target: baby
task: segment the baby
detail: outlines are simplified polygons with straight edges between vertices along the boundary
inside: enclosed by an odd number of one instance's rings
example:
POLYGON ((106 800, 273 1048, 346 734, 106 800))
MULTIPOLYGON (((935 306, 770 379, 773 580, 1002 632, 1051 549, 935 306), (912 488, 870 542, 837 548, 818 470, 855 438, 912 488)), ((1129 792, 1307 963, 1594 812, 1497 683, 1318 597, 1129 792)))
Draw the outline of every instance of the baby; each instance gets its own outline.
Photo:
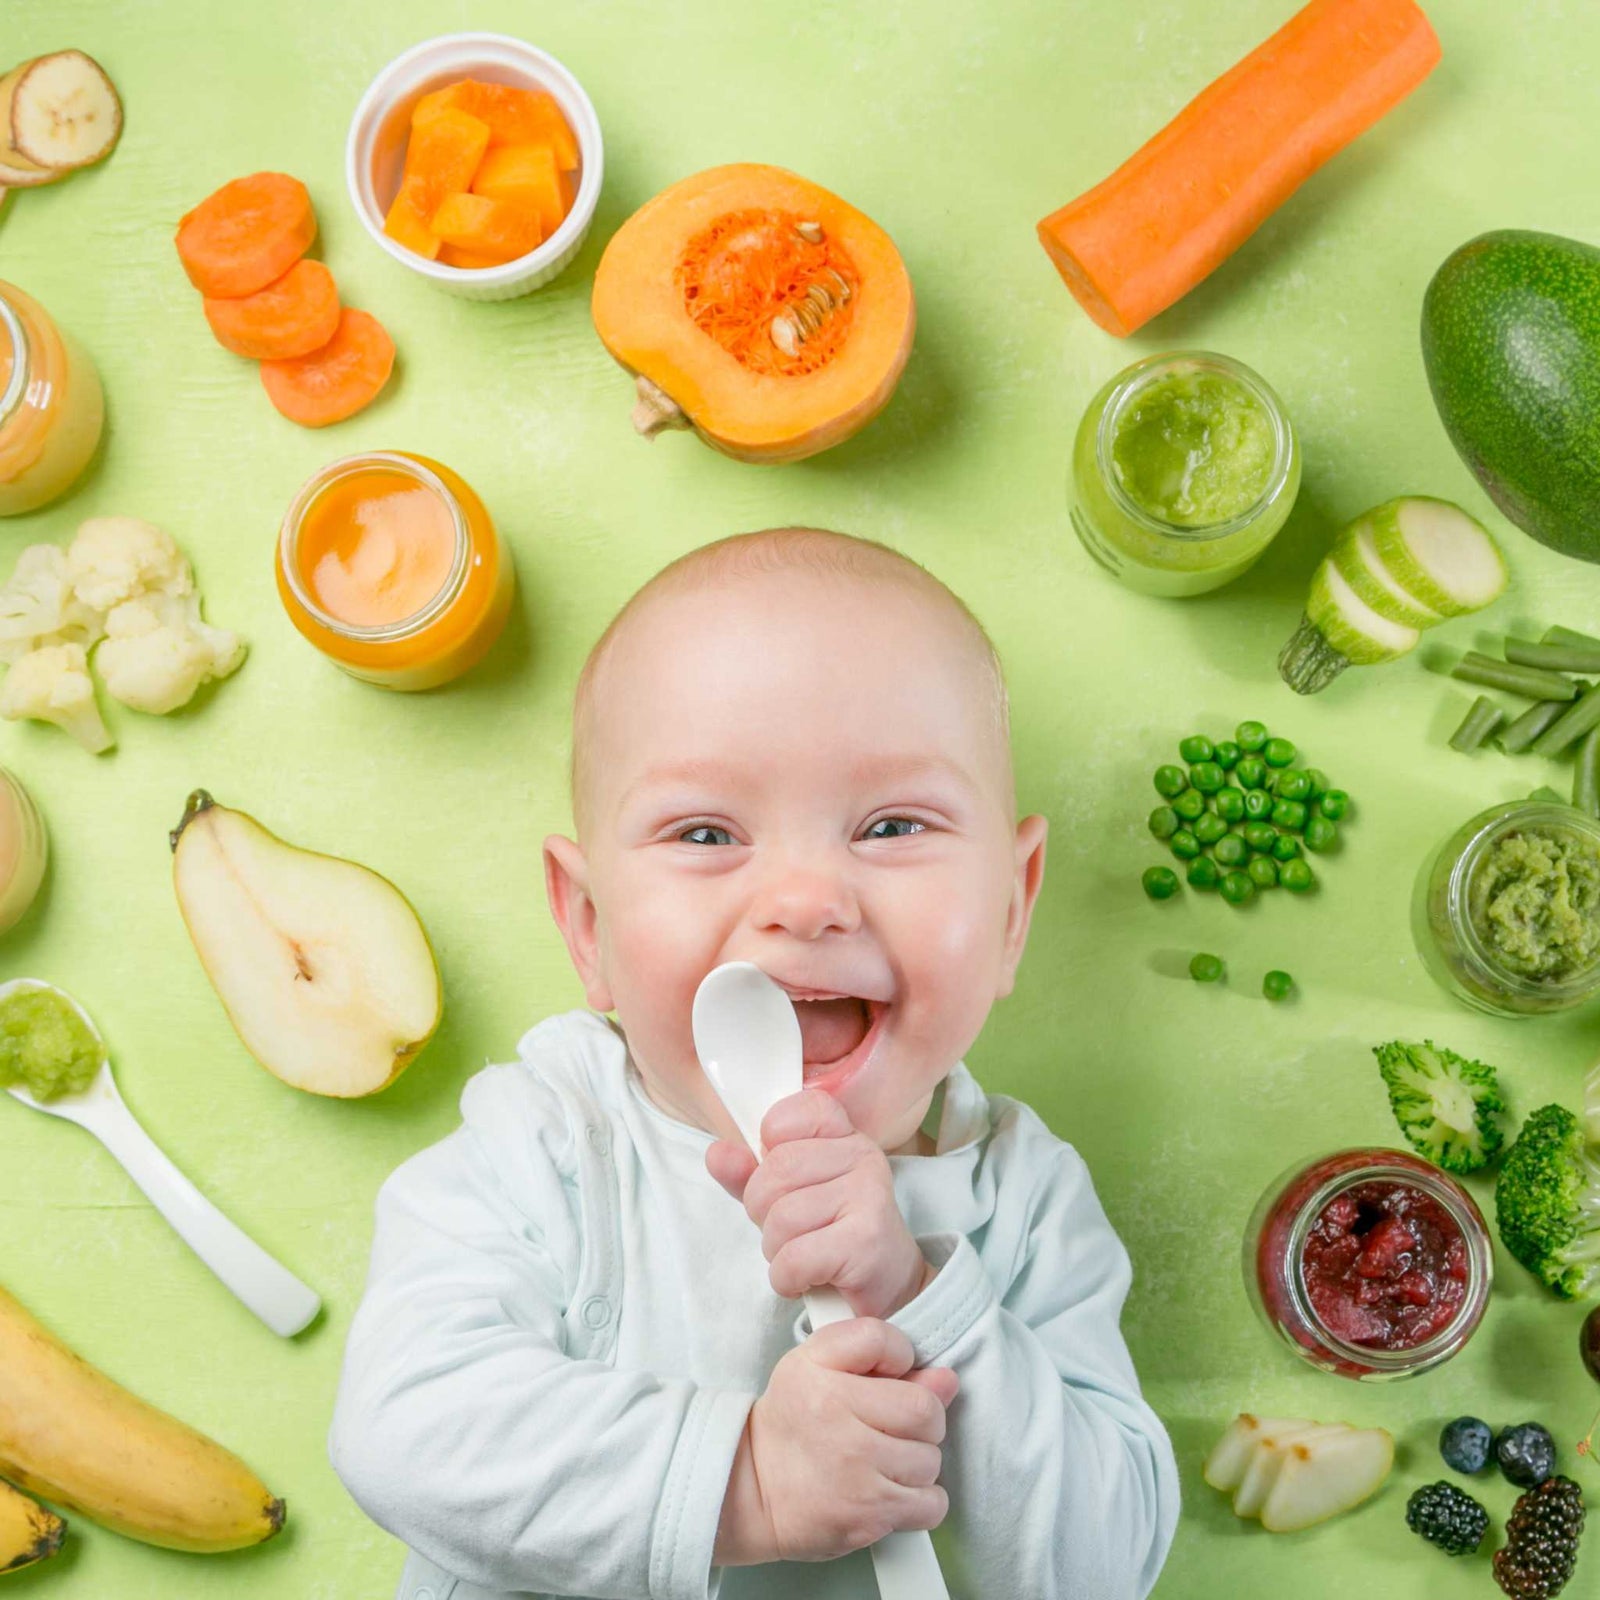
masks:
POLYGON ((504 1593, 673 1600, 875 1596, 868 1546, 894 1529, 932 1529, 955 1598, 1125 1600, 1152 1588, 1178 1513, 1176 1468, 1164 1429, 1143 1400, 1118 1324, 1131 1270, 1079 1157, 1020 1102, 984 1092, 962 1063, 995 1000, 1010 993, 1044 871, 1046 818, 1016 820, 1006 694, 993 646, 961 601, 921 567, 880 544, 797 527, 725 539, 675 560, 632 597, 594 648, 577 685, 573 732, 573 838, 545 840, 547 894, 591 1008, 546 1019, 520 1041, 518 1063, 486 1069, 466 1085, 459 1130, 401 1166, 380 1192, 369 1285, 351 1330, 329 1446, 337 1472, 369 1515, 411 1546, 401 1600, 466 1600, 504 1593), (698 1066, 690 1022, 696 987, 716 965, 751 960, 792 996, 805 1046, 804 1088, 767 1114, 759 1167, 698 1066), (809 1333, 800 1297, 835 1285, 856 1317, 809 1333))

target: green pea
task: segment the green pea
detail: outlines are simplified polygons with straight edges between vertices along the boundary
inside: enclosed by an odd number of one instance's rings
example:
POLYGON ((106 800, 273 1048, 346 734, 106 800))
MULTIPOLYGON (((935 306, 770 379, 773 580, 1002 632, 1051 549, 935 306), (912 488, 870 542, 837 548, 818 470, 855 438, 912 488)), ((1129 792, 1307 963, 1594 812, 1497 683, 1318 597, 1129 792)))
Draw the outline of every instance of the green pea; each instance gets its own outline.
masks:
POLYGON ((1238 762, 1234 774, 1239 784, 1246 790, 1257 790, 1263 787, 1267 770, 1265 763, 1259 756, 1246 755, 1238 762))
POLYGON ((1331 786, 1330 781, 1325 773, 1320 769, 1307 769, 1307 776, 1310 781, 1311 787, 1308 798, 1314 800, 1319 798, 1328 791, 1331 786))
POLYGON ((1245 798, 1243 792, 1228 786, 1216 794, 1212 802, 1217 815, 1227 822, 1231 823, 1241 821, 1245 814, 1245 798))
POLYGON ((1214 845, 1228 834, 1228 825, 1220 816, 1213 812, 1207 811, 1194 821, 1192 831, 1203 845, 1214 845))
POLYGON ((1321 815, 1335 822, 1341 820, 1346 814, 1350 801, 1348 794, 1343 790, 1329 789, 1316 802, 1321 815))
POLYGON ((1172 835, 1168 843, 1173 855, 1184 860, 1193 859, 1200 854, 1201 846, 1194 833, 1184 827, 1172 835))
POLYGON ((1280 884, 1291 892, 1302 893, 1309 891, 1315 885, 1315 876, 1309 864, 1301 857, 1284 863, 1280 869, 1280 884))
POLYGON ((1184 768, 1169 764, 1160 766, 1155 772, 1153 781, 1158 793, 1167 798, 1173 798, 1189 787, 1188 774, 1184 768))
POLYGON ((1257 855, 1251 859, 1246 870, 1251 879, 1260 890, 1275 887, 1278 883, 1278 864, 1268 855, 1257 855))
POLYGON ((1221 873, 1215 862, 1206 856, 1200 856, 1190 861, 1187 866, 1186 877, 1189 884, 1198 890, 1207 891, 1215 890, 1220 880, 1221 873))
POLYGON ((1217 862, 1224 867, 1240 867, 1248 858, 1248 848, 1245 840, 1238 835, 1230 833, 1214 843, 1213 854, 1217 862))
POLYGON ((1294 981, 1289 973, 1281 970, 1271 970, 1264 975, 1262 987, 1265 998, 1270 1001, 1277 1002, 1287 997, 1294 988, 1294 981))
POLYGON ((1281 798, 1293 801, 1304 801, 1310 797, 1311 781, 1308 774, 1303 770, 1291 768, 1280 772, 1274 792, 1281 798))
POLYGON ((1254 851, 1270 851, 1277 836, 1270 823, 1264 820, 1253 819, 1244 825, 1242 835, 1247 845, 1254 851))
POLYGON ((1263 820, 1269 817, 1275 805, 1271 795, 1260 789, 1250 789, 1244 793, 1243 800, 1246 817, 1255 820, 1263 820))
POLYGON ((1229 871, 1223 876, 1219 888, 1222 897, 1230 903, 1236 905, 1243 905, 1252 899, 1256 891, 1256 885, 1246 872, 1240 871, 1229 871))
POLYGON ((1222 978, 1225 969, 1222 959, 1209 953, 1198 953, 1191 958, 1189 965, 1190 975, 1194 981, 1204 983, 1216 982, 1222 978))
POLYGON ((1180 884, 1177 875, 1169 868, 1162 866, 1152 866, 1144 871, 1141 882, 1145 893, 1151 900, 1167 900, 1179 892, 1180 884))
POLYGON ((1193 764, 1212 761, 1214 757, 1214 744, 1204 735, 1190 735, 1179 742, 1179 753, 1184 761, 1193 764))
POLYGON ((1232 770, 1237 764, 1243 753, 1240 746, 1236 742, 1227 740, 1216 743, 1213 760, 1225 770, 1232 770))
POLYGON ((1305 827, 1304 840, 1306 849, 1316 853, 1324 853, 1332 849, 1336 844, 1338 831, 1336 824, 1323 815, 1315 815, 1310 818, 1305 827))
POLYGON ((1205 797, 1199 790, 1187 788, 1172 799, 1171 804, 1177 815, 1188 821, 1195 821, 1206 809, 1205 797))
POLYGON ((1262 749, 1262 753, 1268 765, 1277 768, 1284 768, 1292 765, 1297 752, 1292 742, 1284 738, 1277 737, 1268 739, 1262 749))
POLYGON ((1193 787, 1206 794, 1214 794, 1221 790, 1227 781, 1227 776, 1219 765, 1213 761, 1202 761, 1192 767, 1190 773, 1190 781, 1193 787))
POLYGON ((1147 825, 1151 834, 1156 838, 1162 840, 1168 839, 1179 829, 1180 819, 1172 807, 1168 805, 1163 805, 1153 809, 1149 816, 1147 825))
POLYGON ((1282 829, 1300 830, 1305 826, 1307 818, 1307 809, 1304 803, 1292 800, 1280 799, 1273 804, 1270 815, 1272 823, 1282 829))
POLYGON ((1263 723, 1253 720, 1248 720, 1240 723, 1237 728, 1235 737, 1242 750, 1248 753, 1254 753, 1262 750, 1267 743, 1268 731, 1263 723))
POLYGON ((1276 833, 1271 846, 1271 853, 1278 862, 1285 863, 1293 861, 1300 853, 1300 841, 1291 834, 1286 833, 1276 833))

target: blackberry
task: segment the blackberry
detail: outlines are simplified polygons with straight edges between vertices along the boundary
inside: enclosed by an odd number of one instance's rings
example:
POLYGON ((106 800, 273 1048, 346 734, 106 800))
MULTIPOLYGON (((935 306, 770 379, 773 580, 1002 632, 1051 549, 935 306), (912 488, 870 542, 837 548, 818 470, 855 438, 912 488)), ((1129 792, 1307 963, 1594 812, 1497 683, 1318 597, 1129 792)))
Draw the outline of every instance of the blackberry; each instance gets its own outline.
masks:
POLYGON ((1408 1527, 1452 1556, 1473 1553, 1482 1541, 1488 1525, 1488 1514, 1482 1505, 1457 1487, 1441 1481, 1421 1487, 1412 1493, 1406 1505, 1405 1515, 1408 1527))
POLYGON ((1534 1422, 1527 1422, 1505 1429, 1495 1440, 1495 1452, 1501 1471, 1508 1481, 1523 1489, 1535 1487, 1550 1477, 1556 1466, 1556 1446, 1548 1430, 1534 1422))
POLYGON ((1465 1416, 1456 1419, 1445 1426, 1440 1435, 1439 1447, 1445 1463, 1455 1471, 1468 1475, 1476 1474, 1484 1468, 1491 1456, 1493 1444, 1493 1432, 1487 1423, 1475 1417, 1465 1416))
POLYGON ((1581 1490, 1575 1482, 1563 1476, 1554 1476, 1518 1497, 1506 1529, 1506 1545, 1493 1555, 1494 1577, 1501 1588, 1513 1600, 1550 1600, 1559 1593, 1573 1574, 1585 1513, 1581 1490))

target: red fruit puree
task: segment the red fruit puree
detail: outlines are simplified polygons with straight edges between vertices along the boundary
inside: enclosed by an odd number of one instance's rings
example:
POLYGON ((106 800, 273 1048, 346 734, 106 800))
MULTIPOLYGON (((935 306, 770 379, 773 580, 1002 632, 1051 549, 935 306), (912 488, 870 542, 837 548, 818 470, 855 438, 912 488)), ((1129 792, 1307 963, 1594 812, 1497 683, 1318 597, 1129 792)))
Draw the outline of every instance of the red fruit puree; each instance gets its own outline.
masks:
POLYGON ((1450 1326, 1465 1298, 1468 1269, 1466 1241, 1454 1220, 1436 1199, 1411 1185, 1384 1178, 1357 1183, 1328 1201, 1308 1233, 1301 1255, 1301 1278, 1311 1307, 1328 1332, 1351 1345, 1388 1350, 1407 1350, 1423 1344, 1450 1326))

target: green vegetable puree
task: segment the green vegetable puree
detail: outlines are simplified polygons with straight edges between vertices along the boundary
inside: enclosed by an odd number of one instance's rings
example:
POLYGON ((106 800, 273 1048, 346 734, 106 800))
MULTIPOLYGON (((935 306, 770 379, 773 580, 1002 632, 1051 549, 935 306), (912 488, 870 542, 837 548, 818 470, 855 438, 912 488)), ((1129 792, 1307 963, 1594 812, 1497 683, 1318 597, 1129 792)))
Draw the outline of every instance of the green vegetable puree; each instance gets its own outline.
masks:
POLYGON ((1600 848, 1586 836, 1553 827, 1529 826, 1496 839, 1473 875, 1468 897, 1468 915, 1497 964, 1511 973, 1534 982, 1562 982, 1593 967, 1600 958, 1600 848))
POLYGON ((82 1089, 88 1086, 103 1061, 103 1050, 74 1007, 54 991, 42 989, 14 991, 0 1002, 0 1087, 22 1086, 41 1101, 82 1089))
POLYGON ((1177 528, 1201 528, 1226 523, 1249 511, 1268 489, 1276 457, 1275 434, 1268 412, 1247 386, 1225 373, 1177 364, 1138 391, 1117 416, 1112 444, 1113 466, 1120 486, 1145 513, 1177 528))

